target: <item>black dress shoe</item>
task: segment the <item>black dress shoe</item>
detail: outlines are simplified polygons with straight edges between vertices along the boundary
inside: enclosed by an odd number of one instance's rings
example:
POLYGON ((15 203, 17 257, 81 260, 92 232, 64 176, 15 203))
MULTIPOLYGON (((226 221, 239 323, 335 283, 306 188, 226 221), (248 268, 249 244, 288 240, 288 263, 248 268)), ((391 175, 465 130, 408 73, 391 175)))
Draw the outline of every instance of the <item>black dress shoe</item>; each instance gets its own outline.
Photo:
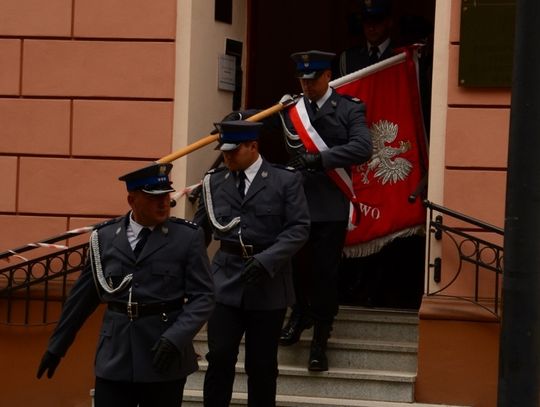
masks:
POLYGON ((318 372, 323 371, 328 371, 328 359, 327 359, 325 346, 321 346, 320 344, 312 342, 310 353, 308 368, 309 371, 314 371, 318 372))
POLYGON ((313 326, 313 322, 312 318, 304 316, 297 312, 293 311, 288 322, 281 332, 279 343, 284 346, 289 346, 294 344, 298 342, 302 334, 303 330, 311 328, 313 326))

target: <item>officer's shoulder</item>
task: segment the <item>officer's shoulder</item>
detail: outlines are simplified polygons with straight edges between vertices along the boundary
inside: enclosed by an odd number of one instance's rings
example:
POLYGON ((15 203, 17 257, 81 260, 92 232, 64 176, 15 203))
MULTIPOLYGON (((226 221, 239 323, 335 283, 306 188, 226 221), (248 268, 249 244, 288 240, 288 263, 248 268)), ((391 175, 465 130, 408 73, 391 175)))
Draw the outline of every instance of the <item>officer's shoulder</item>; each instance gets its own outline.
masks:
POLYGON ((213 168, 206 172, 207 175, 211 175, 219 173, 225 170, 227 168, 223 166, 219 167, 213 168))
POLYGON ((281 164, 275 163, 271 163, 270 165, 274 168, 276 168, 280 170, 283 170, 291 172, 296 172, 297 170, 293 167, 281 164))
POLYGON ((107 226, 113 225, 120 222, 123 218, 124 220, 124 216, 120 216, 118 217, 104 221, 93 226, 93 228, 94 230, 101 229, 107 226))
POLYGON ((189 227, 193 229, 198 229, 199 227, 196 223, 189 221, 183 218, 180 218, 172 216, 168 220, 174 224, 176 224, 181 225, 189 227))
POLYGON ((344 94, 340 95, 345 99, 349 101, 357 104, 361 104, 364 103, 362 100, 356 97, 344 94))

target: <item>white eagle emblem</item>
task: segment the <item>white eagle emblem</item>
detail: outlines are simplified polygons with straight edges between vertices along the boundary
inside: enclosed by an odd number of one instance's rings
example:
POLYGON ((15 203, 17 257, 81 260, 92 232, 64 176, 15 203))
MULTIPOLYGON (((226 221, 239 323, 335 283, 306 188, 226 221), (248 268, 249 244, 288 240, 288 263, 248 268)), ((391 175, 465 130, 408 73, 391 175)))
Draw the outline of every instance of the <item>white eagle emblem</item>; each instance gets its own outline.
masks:
POLYGON ((362 176, 362 183, 369 184, 368 176, 370 172, 374 172, 374 177, 383 185, 389 182, 391 184, 405 180, 410 173, 413 166, 409 160, 397 156, 410 150, 411 146, 410 141, 406 140, 399 141, 399 146, 395 147, 390 144, 396 140, 398 133, 398 125, 386 120, 380 120, 372 125, 370 130, 373 142, 373 151, 372 158, 367 162, 359 166, 358 170, 362 176))

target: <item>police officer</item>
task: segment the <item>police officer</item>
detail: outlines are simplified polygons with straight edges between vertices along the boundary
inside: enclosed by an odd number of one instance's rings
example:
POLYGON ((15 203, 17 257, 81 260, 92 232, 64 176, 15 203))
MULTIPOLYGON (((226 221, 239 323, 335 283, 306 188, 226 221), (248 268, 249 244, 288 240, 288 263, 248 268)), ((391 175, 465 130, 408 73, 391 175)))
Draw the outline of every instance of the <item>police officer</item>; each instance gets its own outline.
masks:
POLYGON ((105 223, 93 231, 90 239, 89 260, 70 293, 37 372, 38 379, 45 373, 51 378, 84 322, 96 309, 101 302, 108 303, 103 319, 95 362, 95 407, 129 407, 180 406, 186 377, 198 368, 192 340, 211 314, 214 304, 213 282, 202 229, 188 221, 170 217, 170 192, 174 191, 168 176, 173 164, 153 164, 120 177, 126 183, 128 192, 127 200, 132 210, 126 215, 105 223))
POLYGON ((349 218, 350 201, 347 196, 347 190, 337 186, 346 181, 350 167, 364 163, 370 158, 372 151, 371 137, 365 121, 365 106, 360 100, 340 95, 330 87, 332 53, 317 51, 292 53, 303 95, 296 104, 286 110, 282 117, 288 148, 292 157, 289 164, 301 170, 304 178, 303 184, 308 203, 311 220, 311 228, 308 242, 295 258, 295 286, 297 300, 287 324, 283 329, 280 341, 282 345, 292 345, 298 341, 303 330, 315 324, 308 367, 311 371, 328 371, 326 349, 334 318, 338 311, 337 272, 343 249, 349 218))
POLYGON ((203 226, 220 244, 212 262, 212 268, 216 291, 216 307, 208 323, 208 341, 209 351, 206 356, 209 364, 204 381, 204 406, 209 407, 228 407, 231 399, 240 340, 245 333, 245 368, 248 378, 248 406, 255 407, 275 406, 276 384, 278 373, 277 352, 280 333, 287 307, 295 301, 290 257, 305 243, 309 232, 309 216, 301 181, 301 174, 293 169, 267 163, 259 153, 257 141, 262 124, 239 120, 216 123, 220 134, 219 147, 222 152, 225 166, 208 172, 203 181, 203 195, 193 221, 203 226))
POLYGON ((342 76, 353 72, 390 57, 394 55, 394 50, 391 41, 391 35, 393 27, 393 20, 391 10, 391 0, 361 0, 360 20, 364 39, 363 43, 355 47, 350 48, 342 52, 339 58, 339 66, 334 76, 342 76))

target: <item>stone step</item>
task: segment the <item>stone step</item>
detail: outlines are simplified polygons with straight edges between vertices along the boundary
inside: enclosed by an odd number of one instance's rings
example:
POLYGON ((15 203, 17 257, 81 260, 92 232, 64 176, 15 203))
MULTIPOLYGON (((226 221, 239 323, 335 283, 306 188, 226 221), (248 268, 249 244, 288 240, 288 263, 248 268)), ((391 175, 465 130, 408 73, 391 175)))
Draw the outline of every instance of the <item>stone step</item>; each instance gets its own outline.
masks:
POLYGON ((376 340, 413 342, 417 342, 418 336, 418 313, 414 311, 351 307, 341 306, 333 325, 332 336, 336 338, 352 338, 370 340, 376 340))
MULTIPOLYGON (((330 366, 337 368, 356 369, 391 370, 410 372, 416 372, 417 364, 417 344, 410 342, 396 342, 350 339, 341 339, 331 337, 328 342, 327 354, 330 366)), ((307 366, 311 341, 309 333, 293 346, 279 346, 278 359, 280 365, 288 365, 300 367, 307 366)), ((207 336, 205 332, 197 335, 194 344, 198 353, 204 357, 207 352, 207 336)), ((242 340, 238 357, 239 361, 244 362, 244 344, 242 340)))
MULTIPOLYGON (((413 402, 415 373, 378 370, 352 369, 341 369, 331 368, 326 372, 310 372, 304 367, 280 365, 277 386, 277 393, 281 396, 288 396, 307 395, 314 397, 342 398, 356 400, 370 400, 404 402, 413 402)), ((191 390, 199 390, 203 388, 204 374, 207 368, 207 362, 200 360, 200 370, 189 377, 185 388, 191 390)), ((242 363, 238 362, 236 368, 236 375, 234 387, 235 392, 245 393, 247 389, 247 380, 242 363)))
MULTIPOLYGON (((312 334, 312 329, 305 331, 299 343, 288 347, 279 347, 278 406, 356 406, 375 407, 427 406, 429 405, 413 404, 416 367, 418 316, 414 311, 389 310, 349 307, 340 307, 328 346, 328 355, 331 369, 327 372, 309 372, 306 368, 312 334)), ((202 357, 199 363, 201 369, 189 377, 186 386, 186 406, 201 406, 204 375, 208 365, 204 357, 207 351, 206 333, 204 329, 196 338, 195 348, 202 357)), ((243 342, 236 367, 235 394, 231 406, 246 406, 247 379, 243 367, 243 342)))
MULTIPOLYGON (((458 407, 446 405, 418 403, 386 402, 368 400, 355 400, 332 398, 304 397, 305 396, 290 396, 276 395, 276 407, 458 407)), ((203 397, 202 391, 198 390, 184 390, 184 401, 182 405, 185 407, 199 407, 203 405, 202 401, 203 397)), ((247 406, 247 393, 234 393, 230 405, 232 407, 247 406)))
MULTIPOLYGON (((330 338, 328 342, 327 355, 331 367, 347 369, 386 370, 391 370, 415 373, 417 368, 417 345, 413 343, 401 343, 347 339, 338 339, 330 338)), ((307 366, 309 355, 311 340, 302 338, 297 345, 279 348, 278 359, 280 365, 290 365, 303 367, 307 366)))

